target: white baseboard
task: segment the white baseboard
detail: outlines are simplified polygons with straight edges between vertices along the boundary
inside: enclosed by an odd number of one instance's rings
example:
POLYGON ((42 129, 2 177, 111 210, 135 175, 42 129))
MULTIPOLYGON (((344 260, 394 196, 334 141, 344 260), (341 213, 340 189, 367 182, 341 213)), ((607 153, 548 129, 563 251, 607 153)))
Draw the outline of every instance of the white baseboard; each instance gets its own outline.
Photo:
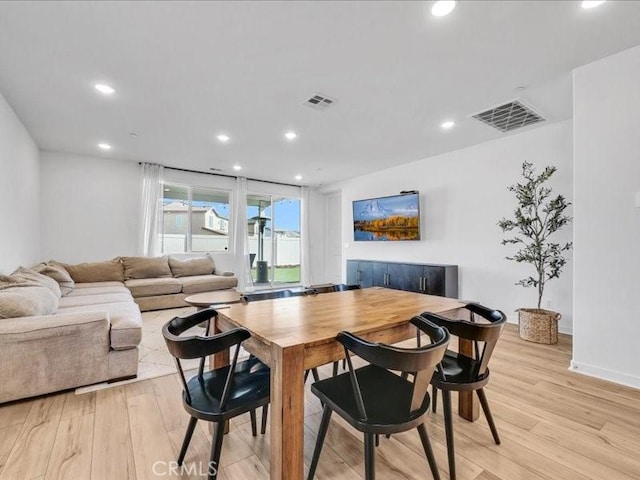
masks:
POLYGON ((640 377, 635 376, 624 373, 611 370, 571 360, 569 370, 574 372, 627 386, 633 388, 640 389, 640 377))

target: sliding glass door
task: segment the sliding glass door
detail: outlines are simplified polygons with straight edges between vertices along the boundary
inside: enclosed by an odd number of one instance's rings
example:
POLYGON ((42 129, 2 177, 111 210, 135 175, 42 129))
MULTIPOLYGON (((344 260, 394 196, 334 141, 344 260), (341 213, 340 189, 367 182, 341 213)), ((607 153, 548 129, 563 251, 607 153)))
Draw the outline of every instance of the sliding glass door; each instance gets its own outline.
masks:
POLYGON ((285 286, 289 284, 299 284, 301 280, 301 218, 300 214, 301 202, 299 198, 287 198, 270 195, 258 194, 248 194, 247 199, 247 213, 249 246, 252 278, 256 287, 285 286))

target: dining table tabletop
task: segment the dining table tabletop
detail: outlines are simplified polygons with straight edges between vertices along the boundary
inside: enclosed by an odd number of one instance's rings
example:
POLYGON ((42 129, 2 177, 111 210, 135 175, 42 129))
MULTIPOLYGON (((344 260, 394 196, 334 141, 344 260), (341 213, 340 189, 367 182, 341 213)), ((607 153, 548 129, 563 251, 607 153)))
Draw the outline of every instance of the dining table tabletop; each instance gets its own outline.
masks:
MULTIPOLYGON (((270 480, 302 480, 304 472, 303 446, 304 436, 304 371, 344 358, 344 349, 336 339, 339 332, 348 331, 370 341, 391 344, 416 337, 416 328, 408 321, 423 312, 437 313, 454 319, 465 314, 464 303, 456 299, 377 287, 234 304, 219 310, 214 323, 214 334, 242 326, 251 332, 251 337, 243 343, 243 348, 269 366, 271 370, 270 439, 270 480)), ((461 392, 459 399, 459 415, 473 422, 477 417, 477 404, 472 395, 461 392)), ((223 351, 210 358, 211 368, 229 365, 229 351, 223 351)), ((460 351, 470 350, 471 346, 461 341, 459 347, 460 351)))

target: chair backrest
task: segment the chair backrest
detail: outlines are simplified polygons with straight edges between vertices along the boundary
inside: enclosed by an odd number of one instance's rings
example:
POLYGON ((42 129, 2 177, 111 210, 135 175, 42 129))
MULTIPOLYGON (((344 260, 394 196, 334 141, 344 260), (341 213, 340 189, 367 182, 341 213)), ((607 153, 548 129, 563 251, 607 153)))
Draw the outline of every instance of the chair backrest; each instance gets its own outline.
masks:
POLYGON ((290 290, 280 290, 278 291, 263 292, 253 293, 247 293, 241 297, 241 301, 245 303, 257 301, 284 298, 301 295, 305 294, 303 292, 295 293, 290 290))
POLYGON ((353 368, 349 352, 353 353, 371 364, 384 369, 413 374, 412 393, 410 410, 415 411, 423 405, 430 382, 435 368, 441 362, 449 342, 449 333, 444 329, 419 316, 411 319, 411 323, 430 337, 431 343, 421 347, 408 349, 388 345, 369 342, 347 332, 338 333, 337 339, 344 347, 355 397, 359 412, 363 419, 366 419, 366 412, 357 378, 357 372, 353 368))
POLYGON ((309 294, 317 294, 330 293, 334 292, 351 290, 360 289, 360 285, 333 284, 333 285, 310 286, 306 293, 309 294))
POLYGON ((361 289, 361 286, 356 284, 354 285, 339 284, 334 286, 334 291, 345 291, 352 290, 361 289))
POLYGON ((185 393, 187 403, 192 403, 181 362, 182 359, 188 359, 201 358, 198 370, 198 376, 202 379, 206 358, 210 355, 216 354, 233 346, 237 346, 228 374, 224 390, 221 396, 220 408, 224 408, 228 397, 241 342, 251 337, 250 332, 243 328, 237 328, 211 336, 209 334, 211 318, 215 317, 217 313, 215 309, 210 308, 182 317, 175 317, 163 326, 162 333, 169 351, 174 358, 185 393), (194 335, 188 336, 181 336, 185 331, 203 322, 207 322, 205 336, 194 335))
POLYGON ((479 376, 484 375, 487 371, 489 361, 504 328, 507 318, 503 311, 490 309, 477 303, 471 303, 463 307, 470 312, 470 320, 452 320, 433 313, 425 312, 421 315, 435 324, 447 329, 449 333, 463 339, 469 340, 474 343, 474 357, 477 361, 478 371, 473 373, 479 376), (477 322, 477 315, 486 321, 486 323, 481 323, 477 322))

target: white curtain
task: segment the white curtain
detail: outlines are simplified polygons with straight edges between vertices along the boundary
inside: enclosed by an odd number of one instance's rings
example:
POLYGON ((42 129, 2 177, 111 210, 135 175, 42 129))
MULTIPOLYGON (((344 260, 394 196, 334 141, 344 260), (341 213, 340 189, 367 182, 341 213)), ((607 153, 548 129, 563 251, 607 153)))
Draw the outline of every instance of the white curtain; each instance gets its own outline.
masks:
POLYGON ((162 181, 164 167, 158 164, 146 163, 142 163, 142 184, 141 217, 140 252, 142 256, 156 256, 160 254, 159 235, 162 227, 161 204, 163 194, 162 181))
POLYGON ((313 281, 312 274, 309 262, 310 260, 310 252, 309 241, 310 237, 309 220, 309 187, 303 185, 301 188, 302 203, 301 208, 301 279, 303 286, 308 286, 313 285, 313 281))
POLYGON ((247 179, 244 177, 237 177, 233 200, 233 221, 234 231, 235 273, 238 279, 238 285, 237 290, 243 292, 253 290, 253 284, 251 275, 249 259, 248 226, 246 212, 247 190, 247 179))

